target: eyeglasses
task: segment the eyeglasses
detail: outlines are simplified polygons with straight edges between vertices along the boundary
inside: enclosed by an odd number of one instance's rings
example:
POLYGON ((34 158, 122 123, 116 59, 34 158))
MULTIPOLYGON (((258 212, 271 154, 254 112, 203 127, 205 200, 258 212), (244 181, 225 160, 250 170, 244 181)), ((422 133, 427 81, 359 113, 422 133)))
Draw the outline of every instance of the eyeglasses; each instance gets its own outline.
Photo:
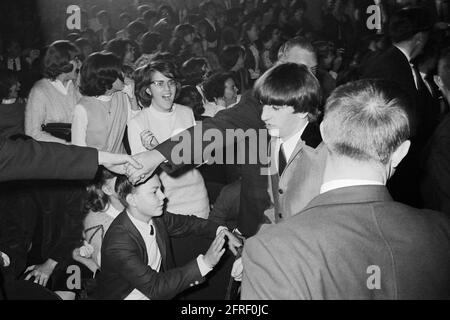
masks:
POLYGON ((158 81, 152 81, 150 84, 156 85, 154 86, 159 89, 164 89, 166 83, 170 88, 176 87, 177 83, 178 82, 172 79, 173 80, 165 81, 160 80, 158 81))

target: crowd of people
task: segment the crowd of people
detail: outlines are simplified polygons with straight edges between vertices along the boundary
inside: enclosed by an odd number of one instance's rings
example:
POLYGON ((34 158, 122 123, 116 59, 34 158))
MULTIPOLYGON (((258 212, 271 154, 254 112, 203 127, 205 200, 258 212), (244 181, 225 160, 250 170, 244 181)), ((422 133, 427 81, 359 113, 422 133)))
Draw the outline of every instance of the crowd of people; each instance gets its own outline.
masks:
POLYGON ((64 2, 28 17, 27 24, 14 27, 0 38, 0 181, 0 238, 1 294, 5 297, 35 292, 22 284, 29 280, 64 299, 297 299, 361 299, 450 298, 450 146, 449 142, 450 62, 450 10, 447 1, 321 1, 292 0, 269 1, 240 0, 218 1, 95 1, 85 0, 78 3, 81 10, 81 30, 66 30, 64 2), (207 149, 210 142, 202 139, 210 128, 224 134, 228 129, 267 132, 270 140, 224 139, 219 145, 227 155, 239 149, 265 155, 275 163, 262 175, 264 163, 211 164, 205 153, 191 152, 183 164, 173 158, 181 136, 193 148, 207 149), (32 156, 38 150, 54 160, 38 155, 31 166, 38 173, 8 171, 18 158, 8 153, 23 152, 22 157, 32 156), (380 21, 376 28, 368 28, 369 5, 377 5, 380 21), (375 265, 382 276, 370 287, 367 270, 375 265), (74 265, 80 281, 70 285, 74 265), (231 285, 242 282, 242 291, 230 292, 231 285), (41 30, 38 37, 27 35, 24 30, 41 30), (61 9, 61 13, 40 21, 46 14, 61 9))

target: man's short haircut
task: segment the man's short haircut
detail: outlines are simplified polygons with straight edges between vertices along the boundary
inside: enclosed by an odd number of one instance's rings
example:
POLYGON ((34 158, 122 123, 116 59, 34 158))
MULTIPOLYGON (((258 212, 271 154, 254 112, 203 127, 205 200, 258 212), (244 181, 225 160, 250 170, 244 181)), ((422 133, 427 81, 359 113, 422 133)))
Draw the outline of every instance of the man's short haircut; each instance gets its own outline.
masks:
POLYGON ((43 73, 44 77, 54 81, 60 74, 72 72, 74 67, 71 62, 74 58, 80 56, 80 52, 76 46, 70 42, 65 40, 60 40, 52 43, 48 48, 44 57, 43 62, 43 73))
POLYGON ((161 44, 163 40, 161 34, 156 32, 146 32, 142 37, 141 41, 141 45, 142 53, 146 54, 150 54, 156 52, 157 49, 159 44, 161 44))
POLYGON ((255 95, 263 105, 280 106, 292 106, 296 113, 308 113, 311 122, 317 119, 322 100, 322 94, 320 85, 317 79, 305 65, 293 63, 284 63, 275 66, 265 72, 256 82, 254 87, 255 95))
POLYGON ((124 39, 117 39, 117 38, 109 41, 106 45, 105 50, 114 54, 123 62, 128 50, 128 45, 132 45, 131 41, 124 39))
POLYGON ((429 16, 428 11, 423 8, 419 7, 411 7, 413 8, 408 8, 397 11, 392 17, 389 24, 389 34, 393 43, 397 43, 409 40, 417 33, 427 31, 431 29, 431 21, 429 16))
POLYGON ((228 71, 235 66, 240 56, 245 57, 245 51, 243 47, 236 45, 231 45, 223 48, 222 52, 220 55, 220 63, 224 70, 228 71))
POLYGON ((450 90, 450 48, 446 48, 441 54, 439 59, 438 68, 438 74, 440 77, 446 89, 450 90))
POLYGON ((285 57, 286 57, 288 53, 292 48, 297 47, 307 51, 315 54, 315 50, 313 44, 305 38, 299 36, 290 39, 285 42, 280 48, 278 52, 278 60, 281 60, 280 61, 285 57))
POLYGON ((123 80, 122 71, 122 64, 118 57, 112 53, 106 52, 98 52, 90 55, 84 62, 81 69, 80 86, 80 92, 86 96, 97 96, 105 94, 106 91, 111 89, 114 82, 118 79, 123 80))
POLYGON ((387 164, 392 154, 410 135, 410 129, 407 111, 408 100, 404 92, 392 82, 383 80, 361 80, 338 87, 328 99, 325 109, 325 114, 322 126, 322 136, 325 143, 332 154, 348 157, 354 160, 387 164))
POLYGON ((124 207, 128 209, 129 205, 127 201, 126 202, 126 197, 134 191, 135 187, 128 179, 128 177, 124 175, 119 175, 116 180, 115 185, 115 192, 117 193, 119 200, 124 207))

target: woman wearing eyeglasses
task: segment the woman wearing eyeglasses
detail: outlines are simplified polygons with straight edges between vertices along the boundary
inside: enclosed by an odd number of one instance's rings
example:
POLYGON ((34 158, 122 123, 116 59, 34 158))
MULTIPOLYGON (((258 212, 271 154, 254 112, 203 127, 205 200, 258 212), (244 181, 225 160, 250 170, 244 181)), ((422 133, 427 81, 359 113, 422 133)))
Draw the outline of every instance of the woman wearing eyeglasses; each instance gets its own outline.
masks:
POLYGON ((123 143, 123 139, 127 122, 133 115, 133 109, 138 110, 137 105, 131 103, 128 95, 122 91, 124 88, 124 76, 122 72, 122 64, 119 58, 111 53, 94 53, 87 58, 81 69, 80 80, 80 91, 83 96, 79 101, 75 108, 72 126, 72 143, 76 145, 93 147, 99 150, 116 153, 125 153, 125 149, 123 143))
POLYGON ((69 143, 64 140, 51 135, 43 130, 41 126, 51 123, 64 123, 69 124, 72 122, 73 112, 76 103, 80 96, 75 84, 81 63, 78 59, 79 52, 77 48, 68 41, 56 41, 50 45, 46 53, 43 61, 44 67, 44 78, 36 82, 31 90, 25 112, 25 133, 38 141, 57 142, 65 144, 69 143))
MULTIPOLYGON (((174 103, 179 87, 178 82, 179 76, 173 62, 161 61, 154 61, 147 65, 136 70, 134 75, 136 98, 144 109, 128 123, 128 134, 131 151, 134 154, 153 149, 158 144, 170 138, 180 132, 195 125, 194 112, 188 107, 174 103)), ((173 178, 163 171, 160 176, 167 199, 167 211, 176 214, 184 214, 195 215, 202 218, 207 218, 209 214, 209 200, 202 176, 195 168, 181 174, 173 178)))

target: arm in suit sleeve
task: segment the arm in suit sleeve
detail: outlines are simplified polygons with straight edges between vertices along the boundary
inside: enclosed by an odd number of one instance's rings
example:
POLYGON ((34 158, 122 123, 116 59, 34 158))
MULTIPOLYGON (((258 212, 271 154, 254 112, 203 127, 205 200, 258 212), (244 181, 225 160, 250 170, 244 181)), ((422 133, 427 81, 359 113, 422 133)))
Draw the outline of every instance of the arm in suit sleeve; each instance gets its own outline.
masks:
MULTIPOLYGON (((279 258, 281 254, 276 255, 278 248, 268 248, 271 246, 256 237, 247 240, 244 247, 243 256, 243 270, 242 291, 241 296, 242 300, 282 300, 293 299, 292 294, 292 282, 287 273, 283 272, 282 262, 279 258)), ((285 256, 284 259, 290 259, 289 256, 285 256)))
POLYGON ((56 179, 75 180, 92 179, 95 175, 98 165, 98 150, 91 148, 82 148, 74 146, 68 146, 56 143, 45 143, 32 140, 22 141, 20 140, 14 141, 6 139, 0 139, 0 181, 17 180, 44 179, 56 179))
POLYGON ((135 239, 133 239, 129 232, 119 227, 108 230, 108 240, 103 243, 102 252, 102 269, 112 268, 116 272, 131 285, 130 286, 137 289, 152 300, 157 300, 162 299, 166 300, 174 297, 179 293, 190 287, 190 285, 196 282, 203 282, 204 278, 202 277, 196 260, 191 261, 182 267, 172 269, 162 272, 158 272, 154 270, 149 266, 145 264, 139 253, 135 239))
POLYGON ((213 239, 216 235, 217 230, 219 225, 214 222, 194 216, 187 216, 174 214, 167 212, 161 217, 166 225, 170 237, 181 237, 185 236, 194 235, 213 239))
POLYGON ((221 111, 213 118, 206 119, 199 125, 194 126, 187 130, 160 144, 156 148, 169 162, 162 165, 163 170, 169 173, 177 170, 185 164, 176 163, 172 157, 178 155, 177 153, 171 154, 176 145, 184 139, 190 139, 189 144, 191 148, 190 156, 191 164, 201 164, 208 160, 203 158, 203 150, 212 142, 208 141, 203 141, 202 137, 207 130, 212 129, 219 130, 224 138, 224 142, 223 147, 232 147, 234 143, 233 139, 228 139, 229 141, 225 141, 226 133, 226 129, 241 129, 245 131, 251 128, 255 129, 262 128, 263 124, 260 118, 262 108, 254 96, 252 91, 248 91, 242 97, 239 103, 233 108, 221 111))

